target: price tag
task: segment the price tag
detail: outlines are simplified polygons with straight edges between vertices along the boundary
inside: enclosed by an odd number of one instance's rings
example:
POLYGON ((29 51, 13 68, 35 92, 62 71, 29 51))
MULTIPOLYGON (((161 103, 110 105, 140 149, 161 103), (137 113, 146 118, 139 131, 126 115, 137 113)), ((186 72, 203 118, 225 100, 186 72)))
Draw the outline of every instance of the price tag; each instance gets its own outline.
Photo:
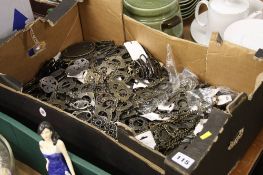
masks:
POLYGON ((144 88, 148 86, 147 84, 140 82, 136 83, 133 84, 133 89, 135 89, 143 87, 144 88))
POLYGON ((159 105, 158 106, 158 110, 163 111, 167 111, 169 114, 174 108, 175 104, 174 103, 169 105, 165 105, 164 103, 159 105))
POLYGON ((163 121, 171 119, 168 117, 161 118, 159 114, 155 113, 151 112, 153 113, 149 113, 141 115, 140 116, 145 118, 151 121, 163 121))
POLYGON ((88 72, 87 70, 84 70, 82 71, 78 74, 73 76, 67 75, 67 77, 72 77, 78 79, 78 81, 79 81, 84 84, 85 82, 85 78, 88 72))
POLYGON ((173 156, 172 159, 173 161, 177 163, 183 167, 187 169, 195 162, 195 160, 180 152, 179 152, 173 156))
POLYGON ((232 101, 232 99, 231 95, 221 95, 216 98, 218 98, 217 105, 223 105, 228 103, 232 101))
POLYGON ((137 60, 141 58, 145 63, 147 61, 144 59, 148 58, 148 57, 144 49, 139 43, 140 42, 134 41, 130 41, 132 42, 128 42, 124 43, 124 45, 128 51, 132 59, 133 60, 137 60), (141 57, 141 55, 143 55, 146 57, 141 57))
POLYGON ((196 126, 194 132, 194 134, 195 136, 203 130, 204 124, 209 120, 207 119, 200 119, 200 121, 196 126))
POLYGON ((151 131, 146 131, 148 132, 145 132, 134 137, 136 138, 136 139, 148 146, 153 149, 154 149, 156 145, 155 141, 153 137, 153 135, 151 131))

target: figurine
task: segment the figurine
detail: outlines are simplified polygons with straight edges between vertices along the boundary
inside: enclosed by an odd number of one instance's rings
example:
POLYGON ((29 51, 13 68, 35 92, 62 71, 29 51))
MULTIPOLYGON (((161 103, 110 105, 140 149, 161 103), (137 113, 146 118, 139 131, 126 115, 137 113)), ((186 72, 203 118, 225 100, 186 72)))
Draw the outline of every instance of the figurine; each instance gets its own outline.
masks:
POLYGON ((48 172, 49 175, 75 175, 75 174, 72 163, 69 156, 65 146, 62 140, 59 139, 59 136, 50 123, 46 121, 44 121, 39 125, 38 130, 38 134, 44 139, 39 142, 39 144, 40 150, 44 156, 46 160, 46 168, 48 172))

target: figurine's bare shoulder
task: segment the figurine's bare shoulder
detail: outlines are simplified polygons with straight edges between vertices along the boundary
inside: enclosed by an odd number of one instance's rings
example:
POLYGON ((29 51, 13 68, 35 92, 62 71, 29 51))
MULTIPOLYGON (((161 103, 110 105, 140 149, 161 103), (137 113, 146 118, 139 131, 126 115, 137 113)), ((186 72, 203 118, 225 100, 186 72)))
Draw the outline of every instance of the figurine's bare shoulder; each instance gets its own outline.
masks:
POLYGON ((63 141, 59 139, 57 141, 57 146, 65 146, 63 141))
POLYGON ((64 152, 66 152, 66 148, 63 141, 59 139, 58 141, 57 139, 57 146, 59 150, 63 153, 64 152))

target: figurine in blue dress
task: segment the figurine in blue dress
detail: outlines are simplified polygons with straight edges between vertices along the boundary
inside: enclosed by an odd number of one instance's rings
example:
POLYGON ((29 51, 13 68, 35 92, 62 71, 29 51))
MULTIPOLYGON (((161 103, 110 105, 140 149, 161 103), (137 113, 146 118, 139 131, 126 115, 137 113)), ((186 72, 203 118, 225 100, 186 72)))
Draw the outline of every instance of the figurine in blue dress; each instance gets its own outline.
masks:
POLYGON ((72 164, 65 146, 62 140, 60 140, 58 135, 49 122, 44 121, 39 125, 38 130, 38 134, 44 139, 39 142, 40 150, 44 156, 46 160, 46 168, 48 172, 48 175, 75 175, 75 173, 72 164))

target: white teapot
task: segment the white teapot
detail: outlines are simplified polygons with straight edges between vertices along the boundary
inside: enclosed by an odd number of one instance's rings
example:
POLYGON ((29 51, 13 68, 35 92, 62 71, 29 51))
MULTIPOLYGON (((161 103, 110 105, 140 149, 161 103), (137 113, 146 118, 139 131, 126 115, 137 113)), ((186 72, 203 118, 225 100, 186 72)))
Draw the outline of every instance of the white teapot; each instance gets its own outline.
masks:
POLYGON ((211 35, 212 32, 219 32, 223 37, 224 30, 232 23, 238 20, 243 19, 247 17, 249 13, 249 1, 247 0, 210 0, 208 3, 208 0, 201 0, 197 5, 195 11, 195 17, 197 22, 200 26, 206 30, 208 35, 211 35), (207 23, 202 23, 199 19, 199 9, 202 4, 206 5, 208 9, 207 18, 207 23))

